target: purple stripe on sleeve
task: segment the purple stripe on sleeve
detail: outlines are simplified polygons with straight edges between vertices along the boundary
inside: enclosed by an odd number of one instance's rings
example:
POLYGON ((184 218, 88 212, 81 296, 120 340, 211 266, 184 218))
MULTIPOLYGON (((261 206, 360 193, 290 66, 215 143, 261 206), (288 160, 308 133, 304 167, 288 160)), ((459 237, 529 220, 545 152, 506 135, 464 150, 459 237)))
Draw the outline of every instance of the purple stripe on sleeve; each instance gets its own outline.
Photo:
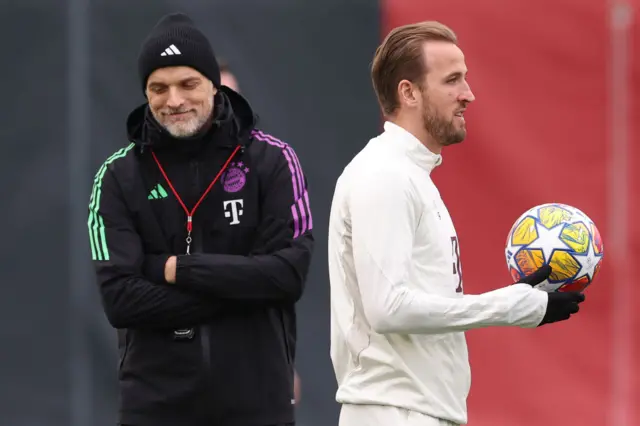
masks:
POLYGON ((313 228, 312 214, 311 214, 309 198, 307 189, 304 192, 304 197, 305 203, 307 207, 308 211, 308 220, 309 218, 308 226, 308 230, 312 230, 313 228))
POLYGON ((260 131, 254 131, 253 135, 256 139, 267 143, 271 145, 276 146, 283 149, 283 154, 287 161, 292 176, 293 192, 295 201, 300 197, 301 187, 297 178, 300 173, 290 155, 288 151, 288 146, 283 142, 275 139, 267 135, 260 131))
MULTIPOLYGON (((291 154, 294 164, 297 169, 301 171, 302 169, 298 158, 294 151, 289 146, 289 150, 291 154)), ((304 177, 302 173, 298 173, 299 187, 301 188, 305 188, 304 179, 304 177)), ((303 192, 301 189, 300 194, 301 198, 303 196, 303 192)))
POLYGON ((297 156, 294 151, 289 145, 282 141, 274 137, 263 132, 259 131, 258 133, 265 138, 277 145, 282 147, 284 151, 285 156, 287 156, 287 159, 296 171, 295 177, 298 184, 299 192, 295 196, 296 200, 302 196, 303 188, 305 187, 304 182, 304 178, 300 164, 297 156))
POLYGON ((292 176, 292 180, 294 199, 297 200, 300 196, 301 191, 302 193, 302 188, 297 177, 299 174, 298 170, 296 167, 295 163, 292 159, 290 153, 285 149, 282 150, 283 154, 287 161, 292 176))
POLYGON ((291 210, 294 223, 294 234, 293 239, 297 238, 300 234, 301 231, 299 225, 299 217, 297 211, 296 205, 295 203, 291 205, 291 210))
POLYGON ((302 232, 306 231, 308 229, 307 224, 307 212, 303 204, 305 199, 301 198, 297 200, 297 204, 301 215, 302 223, 302 232))
POLYGON ((276 138, 261 131, 253 130, 252 135, 255 139, 280 148, 288 164, 292 177, 292 181, 294 201, 291 207, 291 211, 294 223, 294 238, 298 237, 308 230, 312 230, 312 220, 308 194, 304 184, 304 177, 299 160, 293 149, 286 143, 276 138))
POLYGON ((304 186, 304 176, 302 172, 302 167, 294 150, 288 144, 277 139, 270 135, 268 135, 263 132, 258 132, 263 136, 276 144, 284 149, 285 156, 288 155, 287 159, 296 171, 296 179, 298 183, 299 192, 296 196, 296 200, 300 197, 302 197, 302 193, 304 186))

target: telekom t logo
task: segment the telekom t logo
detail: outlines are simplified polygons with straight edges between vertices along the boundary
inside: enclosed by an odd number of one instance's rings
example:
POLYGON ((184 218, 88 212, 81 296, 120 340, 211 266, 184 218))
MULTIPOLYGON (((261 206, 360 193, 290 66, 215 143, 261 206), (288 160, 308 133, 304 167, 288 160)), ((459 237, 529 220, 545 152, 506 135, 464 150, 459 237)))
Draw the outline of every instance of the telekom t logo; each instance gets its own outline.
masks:
POLYGON ((232 221, 231 220, 230 225, 235 225, 240 223, 239 218, 243 213, 242 206, 243 208, 243 199, 237 199, 235 200, 229 200, 223 202, 223 207, 225 211, 225 217, 231 217, 232 221))

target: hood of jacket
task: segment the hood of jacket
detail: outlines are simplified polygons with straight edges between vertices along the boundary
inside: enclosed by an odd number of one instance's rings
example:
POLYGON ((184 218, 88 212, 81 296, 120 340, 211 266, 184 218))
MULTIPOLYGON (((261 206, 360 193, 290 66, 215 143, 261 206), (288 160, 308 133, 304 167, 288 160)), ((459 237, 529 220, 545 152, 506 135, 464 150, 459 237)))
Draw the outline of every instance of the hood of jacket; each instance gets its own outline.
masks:
POLYGON ((213 141, 222 145, 234 146, 239 144, 246 146, 251 138, 251 132, 255 126, 257 118, 247 100, 240 94, 225 86, 221 86, 214 98, 213 118, 211 127, 205 132, 186 138, 175 138, 163 127, 159 124, 150 111, 148 103, 143 104, 135 108, 128 116, 126 123, 128 139, 143 151, 145 147, 160 148, 187 144, 191 142, 197 143, 213 141))

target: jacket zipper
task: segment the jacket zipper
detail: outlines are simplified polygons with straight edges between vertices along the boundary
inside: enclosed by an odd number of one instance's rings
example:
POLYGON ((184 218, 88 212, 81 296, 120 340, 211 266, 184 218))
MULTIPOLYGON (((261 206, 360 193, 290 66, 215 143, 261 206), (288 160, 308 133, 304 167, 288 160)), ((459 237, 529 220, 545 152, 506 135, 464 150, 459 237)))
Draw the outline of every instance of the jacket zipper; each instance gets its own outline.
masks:
MULTIPOLYGON (((205 393, 212 395, 214 390, 210 388, 212 370, 211 361, 211 344, 210 327, 206 324, 199 325, 201 350, 203 361, 205 381, 205 393)), ((193 240, 192 253, 203 252, 203 242, 204 235, 202 227, 198 225, 198 221, 194 221, 193 230, 193 240)), ((191 165, 193 180, 193 188, 195 194, 200 194, 202 189, 200 171, 200 165, 198 159, 192 159, 191 165)))

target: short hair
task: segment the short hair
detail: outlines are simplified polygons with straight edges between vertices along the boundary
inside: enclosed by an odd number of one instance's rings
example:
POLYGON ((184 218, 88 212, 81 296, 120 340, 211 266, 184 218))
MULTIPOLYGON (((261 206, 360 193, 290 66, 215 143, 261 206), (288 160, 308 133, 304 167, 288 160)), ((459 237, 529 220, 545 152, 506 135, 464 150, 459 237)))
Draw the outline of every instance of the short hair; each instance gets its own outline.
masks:
POLYGON ((371 69, 371 77, 377 98, 384 115, 392 115, 399 106, 397 91, 398 83, 404 79, 420 85, 421 79, 426 70, 425 61, 423 57, 423 44, 427 41, 445 41, 458 45, 457 37, 453 30, 438 21, 424 21, 394 28, 386 37, 376 50, 371 69))

